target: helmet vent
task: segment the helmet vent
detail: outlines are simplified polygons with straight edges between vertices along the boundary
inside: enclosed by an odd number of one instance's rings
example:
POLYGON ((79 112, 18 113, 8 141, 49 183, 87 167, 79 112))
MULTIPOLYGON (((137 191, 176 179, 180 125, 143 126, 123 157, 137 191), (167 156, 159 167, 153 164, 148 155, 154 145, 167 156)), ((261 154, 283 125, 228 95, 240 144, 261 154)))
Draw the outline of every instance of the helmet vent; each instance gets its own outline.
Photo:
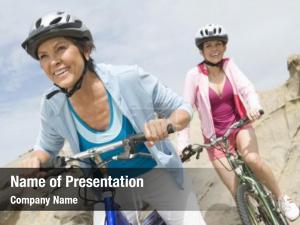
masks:
POLYGON ((82 26, 82 21, 77 19, 74 21, 77 26, 80 27, 82 26))
POLYGON ((50 25, 56 24, 60 22, 62 18, 63 17, 59 17, 55 19, 50 22, 50 25))
POLYGON ((42 25, 41 24, 42 19, 41 18, 37 20, 35 24, 35 27, 38 28, 42 25))
POLYGON ((66 22, 69 22, 70 18, 70 15, 67 15, 66 22))
POLYGON ((222 31, 221 27, 219 27, 218 32, 219 33, 223 32, 222 31))
POLYGON ((213 29, 213 34, 216 34, 216 28, 213 29))

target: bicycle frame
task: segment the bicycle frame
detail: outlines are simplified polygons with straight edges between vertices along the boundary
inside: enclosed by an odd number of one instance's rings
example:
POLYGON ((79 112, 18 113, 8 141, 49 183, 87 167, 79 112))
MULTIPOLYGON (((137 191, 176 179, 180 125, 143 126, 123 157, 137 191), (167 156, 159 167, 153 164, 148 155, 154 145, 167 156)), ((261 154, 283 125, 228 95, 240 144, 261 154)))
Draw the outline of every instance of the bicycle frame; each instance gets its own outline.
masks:
POLYGON ((273 224, 276 225, 277 221, 273 214, 268 197, 269 195, 263 187, 257 180, 254 174, 251 170, 245 163, 236 150, 233 154, 229 152, 229 141, 226 137, 224 140, 225 144, 224 148, 225 150, 226 158, 230 166, 235 173, 238 179, 238 183, 240 184, 245 183, 245 184, 249 184, 252 189, 259 197, 260 203, 264 206, 267 211, 268 215, 272 221, 273 224))
POLYGON ((111 192, 108 191, 103 193, 105 195, 104 200, 105 209, 106 219, 107 225, 131 225, 128 221, 119 210, 115 210, 114 206, 114 202, 113 197, 111 192))

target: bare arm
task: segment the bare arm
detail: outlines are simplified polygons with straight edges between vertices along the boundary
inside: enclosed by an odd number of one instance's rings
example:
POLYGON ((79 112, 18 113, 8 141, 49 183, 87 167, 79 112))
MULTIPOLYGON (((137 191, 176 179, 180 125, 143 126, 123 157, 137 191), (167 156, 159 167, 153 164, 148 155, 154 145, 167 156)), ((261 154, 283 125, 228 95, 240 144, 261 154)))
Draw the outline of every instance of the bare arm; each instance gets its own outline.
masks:
POLYGON ((170 123, 174 126, 176 131, 179 131, 185 128, 189 123, 191 119, 191 118, 190 114, 186 111, 181 109, 177 109, 179 110, 174 111, 168 119, 170 123))

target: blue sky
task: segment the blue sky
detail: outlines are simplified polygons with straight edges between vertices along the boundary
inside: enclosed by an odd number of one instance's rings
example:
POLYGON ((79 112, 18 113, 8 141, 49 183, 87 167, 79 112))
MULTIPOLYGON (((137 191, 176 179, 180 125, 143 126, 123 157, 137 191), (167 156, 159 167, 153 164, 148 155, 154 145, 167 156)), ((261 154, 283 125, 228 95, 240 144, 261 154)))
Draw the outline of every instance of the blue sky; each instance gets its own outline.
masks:
POLYGON ((271 89, 280 85, 288 78, 286 62, 288 55, 299 52, 300 22, 298 14, 300 2, 295 0, 285 1, 260 0, 244 1, 232 0, 228 1, 214 0, 207 1, 197 0, 84 0, 59 0, 46 1, 30 0, 23 1, 7 0, 1 0, 0 5, 0 45, 1 49, 0 58, 0 123, 2 128, 0 132, 0 149, 3 153, 0 161, 0 165, 7 163, 33 145, 39 128, 39 104, 41 95, 51 84, 41 70, 38 63, 29 57, 20 46, 21 42, 25 39, 32 22, 45 13, 52 11, 62 10, 70 12, 83 20, 93 33, 97 49, 94 53, 95 61, 116 64, 137 64, 158 77, 165 84, 180 94, 182 90, 182 85, 186 71, 202 60, 194 44, 194 36, 199 27, 208 23, 220 23, 226 28, 229 34, 229 40, 227 56, 233 57, 242 70, 246 73, 260 91, 271 89))

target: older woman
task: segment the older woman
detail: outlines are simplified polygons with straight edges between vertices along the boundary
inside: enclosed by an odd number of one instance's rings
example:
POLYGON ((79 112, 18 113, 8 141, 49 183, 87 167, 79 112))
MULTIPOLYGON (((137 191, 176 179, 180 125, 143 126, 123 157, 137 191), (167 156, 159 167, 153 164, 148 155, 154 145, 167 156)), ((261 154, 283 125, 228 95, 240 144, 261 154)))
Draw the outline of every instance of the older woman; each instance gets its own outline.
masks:
MULTIPOLYGON (((168 168, 181 168, 181 162, 173 147, 168 140, 160 141, 168 136, 167 125, 171 123, 178 131, 184 128, 190 120, 192 108, 169 89, 161 84, 157 79, 136 66, 117 66, 102 64, 95 66, 91 57, 91 53, 94 47, 93 39, 89 29, 77 18, 65 12, 49 13, 35 21, 29 35, 22 45, 29 55, 38 60, 43 70, 49 79, 55 85, 43 98, 41 116, 41 128, 34 151, 29 159, 22 163, 27 167, 37 167, 57 154, 66 139, 74 152, 84 151, 90 148, 117 141, 137 132, 144 132, 149 145, 141 145, 137 151, 152 153, 153 159, 138 157, 129 161, 117 161, 110 163, 108 167, 129 168, 146 168, 142 172, 152 173, 152 177, 159 176, 157 180, 163 177, 168 180, 170 175, 166 173, 153 173, 154 167, 168 168)), ((178 194, 178 199, 169 200, 170 208, 174 205, 183 204, 183 210, 191 204, 198 208, 195 196, 190 197, 190 201, 183 201, 189 194, 187 190, 183 189, 184 185, 182 171, 178 169, 173 177, 176 182, 169 191, 173 191, 178 194)), ((189 221, 192 217, 186 212, 170 212, 163 211, 159 212, 167 224, 191 224, 189 221)), ((164 194, 160 184, 151 188, 152 196, 157 196, 146 200, 155 207, 158 201, 164 194)), ((193 215, 197 217, 197 222, 191 222, 195 224, 205 224, 200 213, 195 211, 193 215)), ((111 154, 100 154, 101 158, 106 159, 117 153, 119 150, 111 154)), ((137 174, 141 176, 145 174, 137 174)))
MULTIPOLYGON (((208 24, 201 28, 196 34, 195 43, 204 59, 205 60, 187 73, 184 91, 185 100, 197 108, 202 125, 202 133, 206 142, 217 137, 224 135, 229 126, 240 119, 247 117, 253 121, 259 118, 259 111, 261 108, 258 97, 252 84, 236 65, 231 58, 224 58, 228 36, 225 30, 222 26, 215 24, 208 24)), ((254 130, 250 124, 232 133, 230 138, 232 152, 237 148, 244 159, 259 179, 264 182, 277 198, 281 209, 290 220, 295 220, 299 215, 299 210, 295 203, 292 202, 289 197, 285 195, 281 192, 270 168, 262 159, 259 154, 257 142, 254 130)), ((227 165, 224 153, 215 148, 207 150, 208 156, 221 179, 234 197, 235 195, 237 186, 234 172, 225 170, 223 165, 227 165)), ((179 136, 179 149, 183 149, 188 143, 189 136, 187 128, 179 136)))

